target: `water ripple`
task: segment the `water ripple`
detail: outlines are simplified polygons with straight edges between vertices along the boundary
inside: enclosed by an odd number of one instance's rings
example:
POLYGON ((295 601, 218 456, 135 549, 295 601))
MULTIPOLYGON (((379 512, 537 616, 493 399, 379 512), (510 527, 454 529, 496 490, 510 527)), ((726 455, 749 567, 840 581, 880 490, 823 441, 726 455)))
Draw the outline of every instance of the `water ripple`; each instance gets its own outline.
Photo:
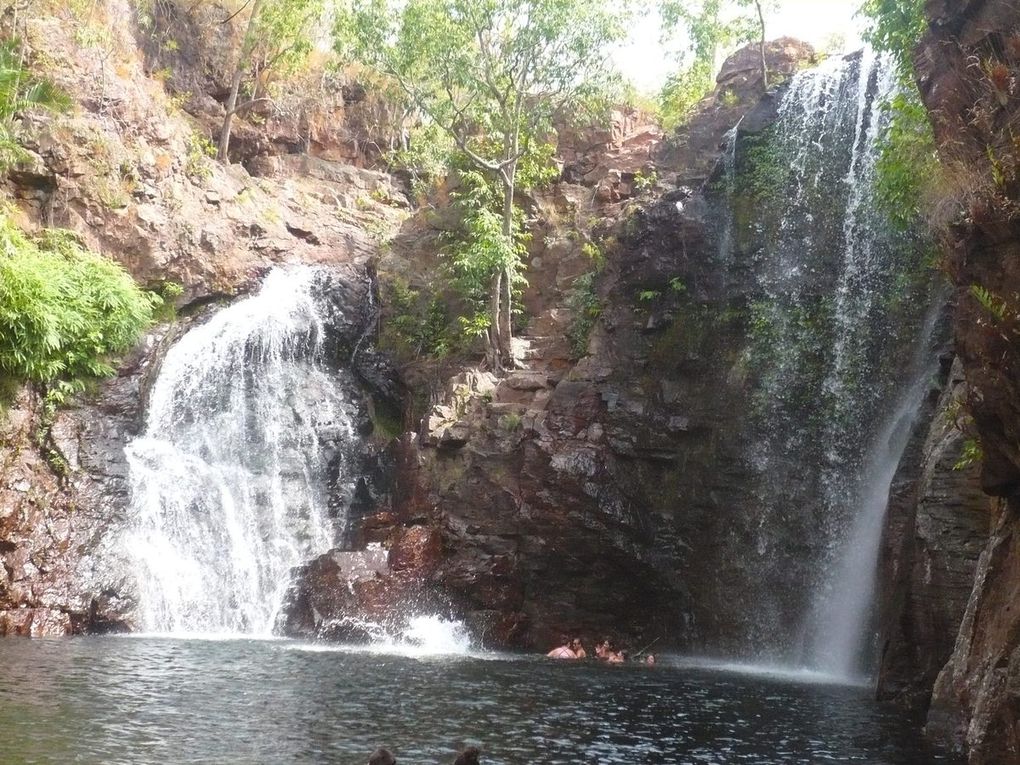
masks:
POLYGON ((794 682, 784 677, 742 674, 665 662, 658 667, 555 663, 540 659, 492 655, 483 661, 469 656, 421 658, 334 650, 317 652, 286 641, 191 641, 145 638, 89 638, 59 641, 0 641, 0 750, 4 764, 202 765, 362 765, 376 745, 395 749, 401 764, 449 763, 460 745, 481 745, 487 765, 603 763, 607 765, 647 763, 714 763, 732 765, 807 765, 854 762, 872 765, 923 765, 949 761, 923 751, 913 725, 872 701, 866 689, 794 682))

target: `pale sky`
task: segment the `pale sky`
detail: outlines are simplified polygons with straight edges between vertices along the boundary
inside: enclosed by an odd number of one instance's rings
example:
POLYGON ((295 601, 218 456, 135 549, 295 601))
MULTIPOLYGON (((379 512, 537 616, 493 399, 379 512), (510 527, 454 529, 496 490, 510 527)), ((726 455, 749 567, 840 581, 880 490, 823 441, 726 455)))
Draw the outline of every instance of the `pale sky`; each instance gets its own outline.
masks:
MULTIPOLYGON (((780 10, 767 17, 767 35, 769 39, 784 36, 799 38, 821 49, 826 49, 834 38, 841 36, 845 39, 845 51, 849 52, 860 46, 861 21, 854 16, 862 0, 780 0, 780 10)), ((658 14, 652 10, 637 19, 629 42, 613 56, 623 74, 641 91, 651 95, 659 90, 670 72, 676 68, 676 58, 660 44, 661 33, 658 14)), ((645 0, 652 6, 651 0, 645 0)))

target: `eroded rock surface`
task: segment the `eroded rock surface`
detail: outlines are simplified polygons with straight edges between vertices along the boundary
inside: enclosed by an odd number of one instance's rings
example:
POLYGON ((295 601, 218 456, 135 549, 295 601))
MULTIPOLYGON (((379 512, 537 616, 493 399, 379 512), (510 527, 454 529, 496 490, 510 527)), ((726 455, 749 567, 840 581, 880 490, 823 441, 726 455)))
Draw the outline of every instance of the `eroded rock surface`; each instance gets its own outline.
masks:
POLYGON ((990 539, 981 554, 972 591, 951 658, 940 673, 932 696, 927 729, 932 737, 951 743, 967 754, 971 765, 996 765, 1020 760, 1020 610, 1020 554, 1018 546, 1020 490, 1020 345, 1016 341, 1018 327, 1016 293, 1020 278, 1020 225, 1015 150, 1008 124, 1017 118, 1016 79, 1020 51, 1014 43, 1017 19, 1015 5, 1005 0, 930 1, 925 8, 930 25, 917 56, 920 90, 931 115, 944 162, 957 171, 969 168, 954 188, 962 215, 953 225, 947 267, 959 291, 954 333, 969 391, 968 406, 983 454, 980 480, 985 491, 997 497, 990 539), (978 285, 1005 302, 1001 318, 990 313, 971 286, 978 285), (1010 165, 1003 183, 995 185, 993 164, 1003 159, 1010 165), (990 77, 991 67, 1002 67, 1009 76, 996 84, 990 77))
POLYGON ((957 359, 953 364, 940 399, 932 404, 937 414, 919 435, 919 454, 909 455, 893 488, 883 549, 880 600, 884 635, 879 679, 879 696, 914 710, 927 708, 936 679, 953 652, 956 636, 970 597, 979 556, 989 538, 992 516, 990 499, 981 491, 979 463, 964 456, 967 433, 965 406, 967 390, 962 363, 957 359))

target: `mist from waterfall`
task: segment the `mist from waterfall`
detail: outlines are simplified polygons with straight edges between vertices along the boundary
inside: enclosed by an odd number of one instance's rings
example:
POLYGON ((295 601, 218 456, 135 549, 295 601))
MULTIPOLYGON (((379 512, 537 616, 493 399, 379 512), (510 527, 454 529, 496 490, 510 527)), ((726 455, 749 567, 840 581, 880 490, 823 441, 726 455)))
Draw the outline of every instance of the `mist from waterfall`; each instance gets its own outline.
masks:
POLYGON ((349 492, 353 482, 347 456, 356 438, 350 379, 324 362, 327 311, 315 295, 317 271, 305 266, 274 268, 257 293, 218 312, 211 319, 189 330, 168 352, 151 393, 145 431, 127 446, 134 528, 126 543, 137 562, 142 628, 149 632, 269 634, 289 582, 290 569, 335 546, 344 518, 331 516, 330 494, 349 492))

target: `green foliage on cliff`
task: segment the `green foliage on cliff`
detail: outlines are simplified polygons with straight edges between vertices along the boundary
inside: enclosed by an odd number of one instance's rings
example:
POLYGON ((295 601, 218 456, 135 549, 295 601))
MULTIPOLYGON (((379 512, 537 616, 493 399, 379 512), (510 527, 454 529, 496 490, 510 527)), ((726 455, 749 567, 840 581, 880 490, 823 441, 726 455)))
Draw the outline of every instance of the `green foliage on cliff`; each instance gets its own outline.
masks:
POLYGON ((790 158, 784 150, 783 136, 778 135, 773 125, 757 135, 749 135, 743 139, 742 156, 739 163, 737 184, 759 205, 768 204, 774 201, 778 195, 785 193, 790 177, 790 158))
POLYGON ((867 0, 860 11, 872 21, 865 36, 876 50, 891 53, 895 58, 903 83, 901 92, 881 107, 889 111, 889 123, 881 139, 881 153, 877 167, 877 188, 878 198, 893 224, 902 230, 918 229, 924 214, 924 207, 933 185, 939 174, 939 166, 930 118, 920 98, 914 78, 914 52, 926 27, 924 12, 924 0, 867 0))
POLYGON ((567 307, 571 310, 573 317, 567 334, 573 358, 581 358, 587 354, 590 335, 597 323, 603 311, 602 302, 596 290, 597 271, 592 271, 577 277, 567 298, 567 307))
MULTIPOLYGON (((336 48, 346 60, 368 66, 392 82, 402 94, 409 114, 448 137, 471 170, 501 192, 499 204, 466 206, 465 230, 479 237, 454 253, 455 270, 464 278, 486 282, 487 333, 490 364, 498 370, 511 353, 510 302, 521 268, 514 194, 528 183, 523 176, 529 163, 550 169, 549 137, 555 117, 572 112, 612 77, 608 54, 614 42, 624 37, 625 2, 607 4, 599 0, 351 0, 337 14, 335 29, 336 48)), ((476 315, 465 317, 473 327, 483 328, 476 315)))
POLYGON ((387 284, 384 290, 384 299, 389 312, 384 320, 379 342, 382 347, 395 353, 399 359, 408 361, 426 356, 440 359, 450 351, 449 319, 445 303, 437 296, 420 289, 415 289, 400 281, 394 281, 387 284))
POLYGON ((764 44, 764 20, 766 12, 778 4, 769 0, 662 0, 660 10, 663 26, 667 30, 683 28, 687 40, 682 52, 680 69, 669 77, 660 94, 660 105, 663 127, 668 131, 686 122, 699 102, 713 91, 719 56, 741 44, 757 40, 764 44))
POLYGON ((975 465, 979 465, 983 462, 984 456, 983 450, 979 442, 973 438, 968 438, 964 443, 962 447, 960 456, 954 465, 952 470, 959 471, 965 470, 975 465))
POLYGON ((515 207, 510 225, 510 235, 507 236, 498 191, 478 171, 468 170, 459 173, 460 186, 453 195, 460 217, 460 227, 449 238, 444 253, 452 272, 453 282, 468 309, 460 321, 462 331, 467 337, 484 335, 492 320, 492 306, 487 304, 491 297, 490 286, 493 274, 501 274, 508 281, 510 297, 504 296, 500 304, 502 310, 508 315, 515 310, 516 299, 525 283, 523 259, 528 239, 523 223, 523 215, 515 207))
POLYGON ((881 139, 880 154, 877 164, 876 190, 881 204, 894 225, 903 230, 915 228, 921 220, 929 186, 939 171, 934 137, 929 117, 914 88, 899 94, 882 107, 890 111, 890 121, 881 139))
POLYGON ((268 99, 267 85, 272 76, 291 71, 303 63, 312 51, 326 8, 323 0, 247 0, 221 23, 244 17, 244 30, 232 77, 217 149, 219 160, 229 161, 229 147, 234 117, 260 101, 268 99))
POLYGON ((876 50, 888 51, 895 55, 901 72, 905 78, 910 78, 914 70, 913 59, 914 51, 926 27, 926 22, 924 12, 925 0, 866 0, 861 8, 861 13, 872 21, 864 36, 876 50))
POLYGON ((0 376, 45 385, 64 394, 82 389, 86 381, 112 375, 111 357, 128 350, 150 323, 161 298, 141 290, 119 265, 86 249, 68 232, 52 230, 30 240, 0 211, 0 376))
POLYGON ((21 114, 33 108, 60 110, 68 108, 70 104, 68 96, 47 80, 35 77, 25 65, 25 59, 19 40, 0 41, 0 171, 15 164, 26 155, 16 137, 15 121, 21 114))

